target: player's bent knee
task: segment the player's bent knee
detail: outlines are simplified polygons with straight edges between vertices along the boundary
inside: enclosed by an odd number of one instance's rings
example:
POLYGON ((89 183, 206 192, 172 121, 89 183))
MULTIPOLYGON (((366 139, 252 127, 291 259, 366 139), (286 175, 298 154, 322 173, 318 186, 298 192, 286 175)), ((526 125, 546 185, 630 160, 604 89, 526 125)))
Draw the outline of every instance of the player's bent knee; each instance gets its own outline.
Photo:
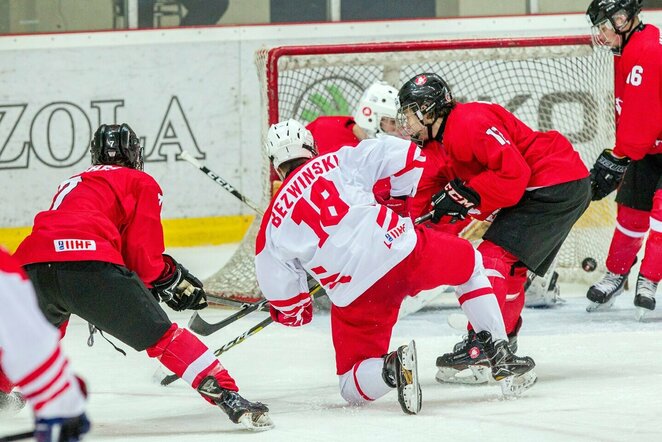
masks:
POLYGON ((348 402, 351 405, 360 406, 372 401, 373 400, 360 393, 357 387, 355 381, 353 374, 353 370, 351 370, 346 373, 339 376, 339 381, 340 393, 344 400, 348 402))

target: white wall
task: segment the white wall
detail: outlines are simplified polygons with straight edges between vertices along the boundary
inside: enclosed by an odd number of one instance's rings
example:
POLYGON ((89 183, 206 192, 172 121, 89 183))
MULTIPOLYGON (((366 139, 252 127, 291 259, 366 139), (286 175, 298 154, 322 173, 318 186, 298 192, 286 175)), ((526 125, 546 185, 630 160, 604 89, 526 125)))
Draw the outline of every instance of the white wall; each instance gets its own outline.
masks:
MULTIPOLYGON (((166 193, 164 218, 182 218, 251 213, 238 202, 219 191, 189 165, 174 162, 174 155, 183 148, 204 159, 207 165, 253 199, 259 200, 261 194, 259 181, 261 134, 260 92, 253 57, 258 48, 289 44, 316 44, 346 42, 542 35, 576 35, 589 33, 583 14, 568 15, 424 20, 338 24, 310 24, 279 26, 257 26, 86 33, 0 37, 0 184, 2 191, 0 227, 29 226, 35 213, 47 207, 58 183, 89 165, 87 146, 92 133, 101 122, 128 122, 145 140, 147 159, 146 170, 160 182, 166 193)), ((662 14, 649 13, 648 22, 662 22, 662 14)))

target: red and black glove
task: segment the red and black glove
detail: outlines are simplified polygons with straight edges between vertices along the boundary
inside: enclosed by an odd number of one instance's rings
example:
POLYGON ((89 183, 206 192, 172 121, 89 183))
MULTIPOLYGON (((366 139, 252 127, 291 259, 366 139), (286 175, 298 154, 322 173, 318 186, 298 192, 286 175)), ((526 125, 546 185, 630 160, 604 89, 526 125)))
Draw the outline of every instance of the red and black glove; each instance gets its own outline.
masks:
POLYGON ((313 305, 310 297, 306 295, 306 297, 295 304, 276 308, 270 304, 270 316, 274 321, 290 327, 298 327, 307 324, 312 320, 313 312, 313 305))
POLYGON ((163 301, 175 311, 181 311, 187 309, 199 310, 208 306, 206 293, 204 292, 202 282, 188 271, 184 266, 177 262, 169 255, 163 253, 163 258, 165 265, 163 275, 160 279, 153 283, 154 289, 159 298, 163 301))
POLYGON ((457 178, 446 184, 443 190, 434 195, 431 202, 433 211, 432 222, 437 224, 445 214, 453 218, 451 222, 465 219, 470 209, 474 208, 480 204, 480 195, 474 190, 469 187, 464 185, 460 179, 457 178))

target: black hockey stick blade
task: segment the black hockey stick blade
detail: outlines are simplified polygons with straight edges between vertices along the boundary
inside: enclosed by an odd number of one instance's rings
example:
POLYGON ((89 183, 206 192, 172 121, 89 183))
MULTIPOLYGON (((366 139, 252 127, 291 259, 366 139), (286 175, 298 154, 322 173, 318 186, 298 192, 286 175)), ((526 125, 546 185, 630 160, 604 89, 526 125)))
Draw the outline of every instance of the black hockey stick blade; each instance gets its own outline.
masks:
POLYGON ((0 437, 0 442, 9 442, 22 440, 29 439, 34 437, 34 431, 30 431, 28 432, 20 433, 12 435, 2 437, 1 435, 0 437))
POLYGON ((179 379, 179 378, 180 377, 175 374, 171 374, 166 376, 161 380, 160 385, 165 386, 167 386, 179 379))
POLYGON ((202 336, 207 336, 221 329, 254 311, 260 310, 267 305, 268 301, 265 299, 253 304, 244 304, 240 309, 240 310, 221 321, 212 324, 207 322, 195 311, 189 320, 188 327, 195 333, 202 336))

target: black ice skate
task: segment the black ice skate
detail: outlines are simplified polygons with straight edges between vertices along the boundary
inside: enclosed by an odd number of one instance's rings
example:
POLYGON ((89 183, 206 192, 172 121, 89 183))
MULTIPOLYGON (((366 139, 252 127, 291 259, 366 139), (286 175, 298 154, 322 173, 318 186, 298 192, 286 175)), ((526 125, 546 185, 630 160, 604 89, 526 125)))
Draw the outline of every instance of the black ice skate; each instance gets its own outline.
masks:
POLYGON ((17 412, 23 408, 26 404, 26 400, 22 394, 17 391, 14 391, 8 394, 0 391, 0 413, 12 413, 17 412))
POLYGON ((637 279, 636 288, 636 292, 634 300, 634 304, 637 308, 636 316, 639 321, 643 320, 646 314, 650 311, 654 310, 656 305, 655 295, 658 284, 653 282, 640 274, 639 274, 637 279))
POLYGON ((382 373, 383 378, 387 385, 397 389, 398 395, 398 400, 403 411, 407 414, 416 414, 421 410, 422 398, 420 386, 418 381, 417 360, 415 344, 413 340, 407 345, 400 346, 397 350, 384 356, 384 364, 382 373))
POLYGON ((232 422, 242 424, 248 429, 255 431, 261 431, 270 429, 275 426, 268 414, 269 410, 267 406, 259 402, 251 402, 242 397, 238 392, 227 390, 220 387, 216 379, 212 376, 207 376, 200 384, 197 389, 200 394, 209 399, 219 406, 229 417, 232 422))
POLYGON ((500 385, 504 396, 511 397, 517 397, 524 391, 533 386, 537 379, 536 374, 532 371, 535 366, 533 359, 529 357, 519 357, 513 354, 506 340, 493 341, 491 334, 486 331, 481 331, 476 335, 490 363, 492 376, 500 385))
POLYGON ((622 275, 617 274, 607 271, 601 280, 591 286, 588 291, 586 296, 592 302, 586 307, 587 312, 599 311, 608 309, 614 304, 615 298, 623 292, 629 273, 622 275))
POLYGON ((438 371, 435 377, 438 382, 443 383, 478 384, 488 383, 490 376, 490 367, 489 362, 482 349, 482 347, 476 338, 476 334, 473 330, 469 330, 468 334, 464 337, 463 341, 456 343, 452 352, 437 357, 436 364, 438 371))

